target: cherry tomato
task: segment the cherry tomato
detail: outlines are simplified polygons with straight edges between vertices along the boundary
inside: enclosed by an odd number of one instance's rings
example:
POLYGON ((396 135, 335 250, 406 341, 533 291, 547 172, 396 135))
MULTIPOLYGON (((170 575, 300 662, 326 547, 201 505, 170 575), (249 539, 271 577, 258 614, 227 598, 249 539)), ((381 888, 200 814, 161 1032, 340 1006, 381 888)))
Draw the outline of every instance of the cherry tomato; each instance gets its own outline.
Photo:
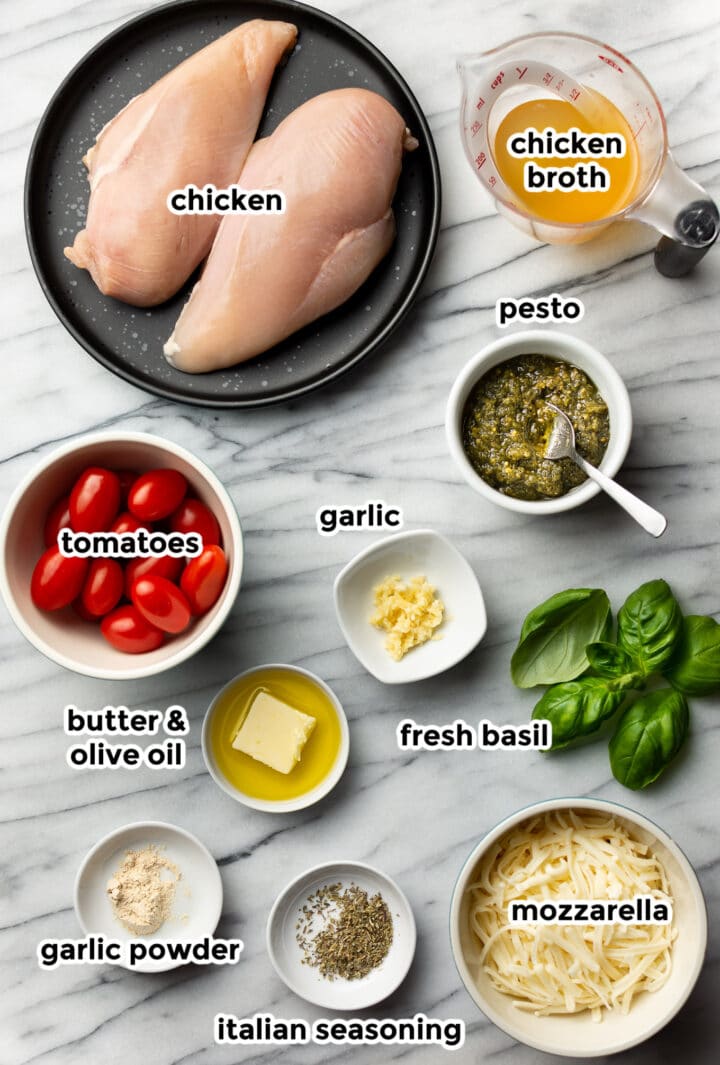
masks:
POLYGON ((86 611, 96 618, 106 615, 116 607, 122 597, 124 589, 124 573, 120 564, 112 558, 98 558, 91 561, 88 573, 81 594, 81 602, 86 611))
POLYGON ((147 621, 163 631, 175 634, 183 631, 190 624, 191 612, 187 599, 175 584, 163 577, 147 576, 136 580, 131 589, 131 596, 134 604, 147 621))
POLYGON ((150 556, 137 558, 128 563, 125 570, 125 593, 127 598, 131 598, 131 590, 134 583, 143 576, 160 576, 170 581, 176 581, 183 569, 183 559, 167 556, 150 556))
POLYGON ((147 525, 139 521, 131 514, 127 510, 120 513, 110 527, 110 532, 119 534, 136 532, 141 529, 149 530, 147 525))
POLYGON ((137 479, 139 475, 137 471, 129 470, 118 470, 116 474, 120 483, 121 493, 121 504, 126 506, 129 493, 132 486, 137 479))
POLYGON ((194 532, 202 536, 203 546, 220 545, 221 538, 219 525, 213 513, 206 505, 196 498, 189 497, 185 499, 170 518, 170 528, 171 532, 186 533, 194 532))
POLYGON ((180 586, 188 600, 193 615, 197 616, 206 613, 217 601, 224 586, 228 570, 227 559, 222 549, 214 544, 205 548, 201 554, 190 561, 185 568, 181 577, 180 586))
POLYGON ((62 555, 57 545, 47 549, 36 564, 31 581, 31 598, 36 607, 45 611, 55 611, 69 605, 80 594, 87 572, 89 564, 87 559, 75 557, 66 557, 62 555))
POLYGON ((120 481, 115 473, 100 467, 89 467, 80 476, 73 487, 70 497, 70 511, 72 528, 77 532, 89 533, 108 530, 118 512, 120 503, 120 481))
POLYGON ((184 498, 187 488, 187 481, 180 472, 170 469, 157 469, 141 475, 132 486, 128 499, 128 508, 133 515, 143 521, 156 521, 166 517, 176 510, 184 498))
POLYGON ((46 547, 51 547, 57 544, 57 538, 61 529, 71 527, 70 510, 70 496, 66 495, 59 499, 53 506, 48 513, 44 528, 44 542, 46 547))
POLYGON ((161 646, 164 641, 164 633, 148 622, 134 606, 129 604, 120 607, 103 618, 100 627, 102 635, 115 648, 126 653, 139 654, 155 650, 161 646))
POLYGON ((84 621, 92 623, 96 625, 99 619, 98 617, 88 612, 84 606, 81 598, 78 598, 73 602, 72 607, 73 612, 84 621))

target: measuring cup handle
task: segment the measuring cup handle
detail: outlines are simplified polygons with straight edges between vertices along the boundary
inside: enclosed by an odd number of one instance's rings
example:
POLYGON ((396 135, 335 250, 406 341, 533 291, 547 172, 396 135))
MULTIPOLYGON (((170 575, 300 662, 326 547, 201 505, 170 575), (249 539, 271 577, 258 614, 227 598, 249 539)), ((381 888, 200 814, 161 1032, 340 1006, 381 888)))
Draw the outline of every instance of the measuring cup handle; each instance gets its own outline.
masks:
POLYGON ((654 263, 657 270, 666 277, 676 278, 690 273, 695 266, 706 254, 717 238, 720 220, 717 205, 710 199, 702 201, 696 201, 686 207, 676 220, 677 228, 684 229, 701 234, 706 233, 711 235, 709 242, 689 244, 664 235, 657 244, 654 255, 654 263))
POLYGON ((632 212, 631 216, 653 226, 663 234, 655 250, 655 266, 663 276, 679 277, 689 273, 715 242, 720 232, 720 214, 717 206, 702 187, 688 177, 676 164, 669 152, 662 171, 652 191, 640 207, 632 212))

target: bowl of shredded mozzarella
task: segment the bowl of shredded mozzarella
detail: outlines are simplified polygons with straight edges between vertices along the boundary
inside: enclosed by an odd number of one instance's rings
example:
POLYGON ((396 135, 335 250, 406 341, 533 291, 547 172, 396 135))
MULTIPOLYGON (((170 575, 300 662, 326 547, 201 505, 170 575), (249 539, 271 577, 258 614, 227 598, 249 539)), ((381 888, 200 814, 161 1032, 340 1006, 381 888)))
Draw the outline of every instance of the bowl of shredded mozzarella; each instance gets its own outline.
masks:
POLYGON ((674 841, 652 821, 623 806, 599 799, 550 799, 515 813, 492 830, 473 850, 462 869, 452 898, 450 928, 453 954, 463 983, 477 1005, 494 1023, 517 1040, 545 1052, 572 1057, 598 1057, 622 1051, 648 1039, 668 1023, 689 997, 703 965, 707 938, 707 917, 704 899, 693 867, 674 841))

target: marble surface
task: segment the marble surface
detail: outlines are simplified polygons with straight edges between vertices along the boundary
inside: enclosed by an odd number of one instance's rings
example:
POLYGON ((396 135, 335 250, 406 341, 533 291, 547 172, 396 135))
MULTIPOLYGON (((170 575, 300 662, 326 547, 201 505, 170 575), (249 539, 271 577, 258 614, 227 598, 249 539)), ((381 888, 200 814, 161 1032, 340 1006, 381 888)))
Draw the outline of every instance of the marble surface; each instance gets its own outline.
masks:
MULTIPOLYGON (((451 1060, 529 1065, 550 1059, 515 1042, 481 1016, 459 983, 448 943, 448 905, 455 878, 472 845, 502 817, 527 803, 558 795, 591 795, 631 803, 676 837, 699 873, 712 917, 720 899, 717 780, 720 740, 718 700, 692 700, 692 737, 673 771, 649 792, 629 795, 611 777, 603 743, 553 759, 538 754, 398 753, 394 726, 406 714, 424 722, 483 715, 510 723, 526 719, 533 695, 512 689, 507 668, 521 618, 533 604, 562 586, 604 585, 616 604, 642 580, 661 575, 673 582, 687 612, 718 613, 717 532, 720 515, 720 436, 717 431, 720 252, 710 256, 691 280, 667 281, 651 268, 652 234, 631 223, 575 250, 537 246, 498 217, 464 161, 458 137, 455 54, 552 26, 608 39, 641 65, 663 102, 677 159, 718 198, 720 192, 717 55, 720 17, 712 0, 588 4, 558 0, 551 13, 537 0, 497 3, 327 0, 326 6, 372 39, 405 74, 430 119, 444 172, 444 219, 436 259, 414 311, 384 351, 339 383, 292 405, 248 413, 215 413, 161 402, 112 376, 87 356, 56 321, 33 275, 22 230, 22 182, 29 145, 40 115, 62 76, 105 34, 151 4, 128 0, 33 0, 3 7, 2 54, 12 105, 3 109, 0 228, 3 311, 0 326, 3 366, 0 492, 3 504, 19 479, 58 443, 89 430, 112 426, 153 432, 184 444, 213 465, 233 495, 243 524, 247 551, 244 585, 228 625, 199 658, 163 676, 120 686, 65 673, 23 641, 4 609, 0 611, 1 713, 0 1062, 4 1065, 87 1065, 143 1060, 159 1065, 273 1061, 313 1065, 351 1058, 361 1065, 398 1059, 422 1065, 445 1060, 438 1048, 231 1050, 213 1045, 212 1020, 216 1011, 312 1018, 320 1013, 285 990, 264 951, 265 922, 271 903, 286 881, 312 863, 344 856, 370 861, 397 878, 414 906, 420 936, 413 971, 383 1012, 464 1018, 468 1042, 451 1060), (493 306, 497 296, 566 292, 584 299, 587 315, 574 331, 607 353, 630 388, 636 428, 621 480, 667 513, 670 530, 660 542, 651 541, 604 498, 556 520, 513 516, 474 497, 450 462, 443 431, 445 396, 465 360, 496 335, 493 306), (244 938, 247 952, 238 967, 147 976, 104 967, 38 971, 34 949, 41 938, 79 935, 72 899, 74 874, 87 850, 109 830, 137 819, 171 819, 200 836, 218 861, 226 891, 221 933, 244 938), (449 536, 471 562, 483 586, 489 617, 488 636, 464 663, 444 676, 409 687, 384 687, 365 673, 344 644, 331 607, 335 573, 373 534, 316 535, 313 514, 326 501, 357 505, 374 497, 403 506, 407 528, 432 527, 449 536), (211 697, 226 680, 249 665, 274 660, 301 664, 325 677, 344 703, 351 726, 350 767, 330 801, 286 818, 243 809, 218 790, 205 770, 200 750, 200 722, 211 697), (61 708, 72 701, 89 710, 112 702, 157 709, 180 701, 193 720, 187 765, 183 772, 72 772, 66 765, 61 708)), ((653 1041, 616 1060, 640 1065, 677 1059, 703 1065, 715 1060, 720 951, 717 923, 711 919, 709 955, 699 983, 682 1014, 653 1041)))

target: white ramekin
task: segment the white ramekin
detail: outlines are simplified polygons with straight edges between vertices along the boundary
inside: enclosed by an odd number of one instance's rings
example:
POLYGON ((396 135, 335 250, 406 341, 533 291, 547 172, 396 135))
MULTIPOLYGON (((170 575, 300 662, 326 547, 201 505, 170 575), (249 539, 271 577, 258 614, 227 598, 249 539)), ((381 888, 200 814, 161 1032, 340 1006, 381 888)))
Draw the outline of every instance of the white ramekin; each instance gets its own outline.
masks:
POLYGON ((201 741, 203 756, 208 770, 214 781, 227 795, 248 807, 270 813, 290 813, 309 807, 329 794, 340 780, 346 767, 349 754, 349 728, 343 707, 333 690, 315 674, 298 666, 281 663, 271 663, 253 667, 232 678, 216 695, 206 713, 203 721, 201 741), (308 679, 323 691, 332 703, 338 719, 340 730, 340 745, 335 761, 325 777, 312 789, 294 798, 275 800, 263 799, 249 795, 238 788, 225 777, 217 765, 210 740, 210 724, 219 702, 225 692, 243 678, 272 669, 297 673, 308 679))
POLYGON ((632 433, 632 414, 628 392, 620 376, 605 356, 584 341, 560 332, 541 330, 528 330, 506 336, 492 342, 470 359, 457 378, 450 393, 446 413, 446 434, 451 455, 468 484, 489 501, 512 511, 539 515, 556 514, 579 506, 600 492, 598 485, 590 479, 556 499, 533 501, 516 499, 500 492, 486 483, 474 469, 465 453, 462 442, 462 422, 465 405, 473 388, 484 374, 500 363, 521 355, 540 354, 568 362, 585 371, 598 389, 608 407, 610 424, 610 440, 600 467, 608 476, 615 476, 627 455, 632 433))

